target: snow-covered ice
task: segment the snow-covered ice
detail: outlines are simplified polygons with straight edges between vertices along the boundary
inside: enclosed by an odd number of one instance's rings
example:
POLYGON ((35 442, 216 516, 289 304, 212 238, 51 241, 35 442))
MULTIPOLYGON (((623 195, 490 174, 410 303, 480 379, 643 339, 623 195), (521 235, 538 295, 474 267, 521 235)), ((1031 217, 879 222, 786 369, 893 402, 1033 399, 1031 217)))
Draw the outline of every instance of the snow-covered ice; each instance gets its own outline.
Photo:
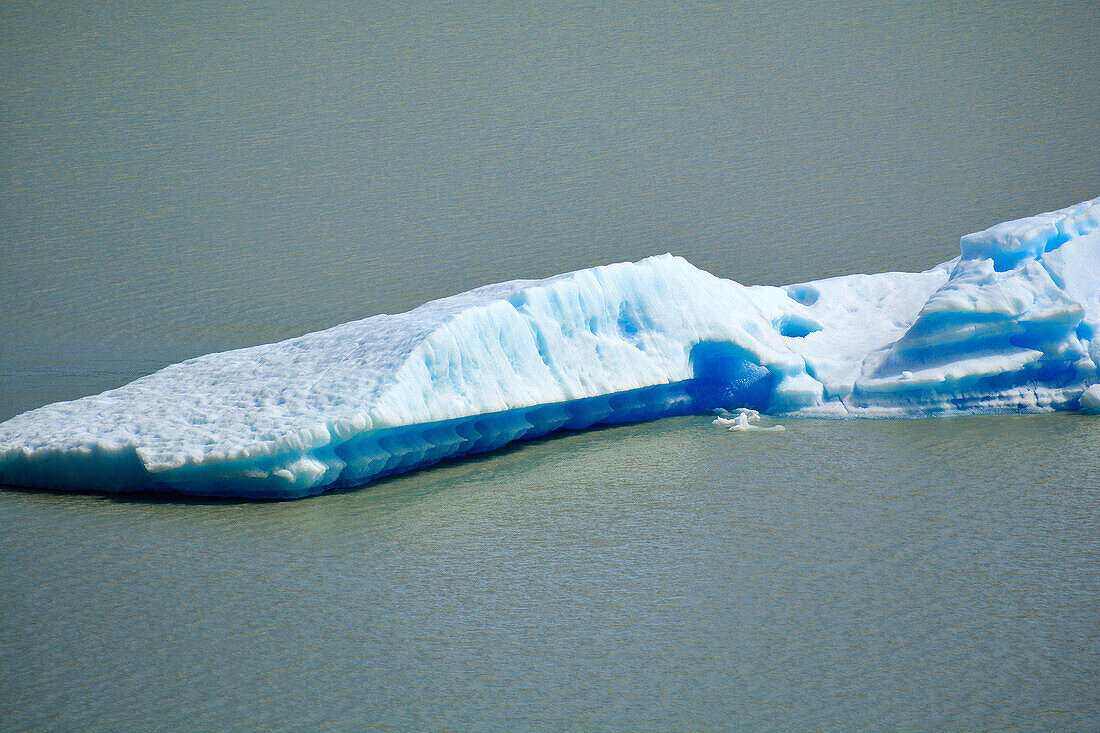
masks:
POLYGON ((1100 198, 1063 209, 1005 223, 962 237, 959 257, 922 273, 855 275, 781 287, 749 287, 714 276, 673 255, 588 269, 542 280, 504 282, 432 302, 401 315, 379 315, 278 343, 194 358, 100 395, 34 409, 0 424, 0 483, 57 489, 146 490, 267 498, 302 497, 566 429, 739 407, 785 416, 906 417, 977 413, 1100 409, 1100 337, 1100 198))

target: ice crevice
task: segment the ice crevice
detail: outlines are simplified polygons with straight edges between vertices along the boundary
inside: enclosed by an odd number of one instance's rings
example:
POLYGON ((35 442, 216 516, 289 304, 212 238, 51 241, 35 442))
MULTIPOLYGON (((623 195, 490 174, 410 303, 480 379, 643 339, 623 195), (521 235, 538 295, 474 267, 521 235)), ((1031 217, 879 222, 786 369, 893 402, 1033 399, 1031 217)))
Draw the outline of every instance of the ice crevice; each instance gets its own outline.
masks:
MULTIPOLYGON (((0 424, 0 483, 53 489, 146 490, 262 498, 299 498, 566 430, 725 409, 796 417, 917 417, 969 413, 1100 409, 1100 342, 1100 198, 1052 212, 1007 222, 961 238, 960 257, 924 272, 853 275, 779 287, 743 285, 708 273, 673 255, 597 267, 540 280, 516 280, 433 301, 404 314, 375 316, 282 342, 194 358, 100 395, 40 407, 0 424)), ((759 427, 747 412, 735 418, 743 432, 759 427)))

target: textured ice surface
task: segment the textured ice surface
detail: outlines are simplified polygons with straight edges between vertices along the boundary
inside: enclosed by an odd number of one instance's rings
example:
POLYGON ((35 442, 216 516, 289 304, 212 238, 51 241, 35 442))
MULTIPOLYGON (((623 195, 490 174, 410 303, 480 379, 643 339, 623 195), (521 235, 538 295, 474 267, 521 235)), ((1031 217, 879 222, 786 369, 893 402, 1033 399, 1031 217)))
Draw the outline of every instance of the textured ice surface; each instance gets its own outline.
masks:
POLYGON ((713 276, 672 255, 584 270, 543 280, 506 282, 436 301, 400 315, 379 315, 283 342, 194 358, 103 394, 33 409, 0 425, 0 483, 63 489, 152 490, 285 499, 313 494, 560 430, 738 406, 794 416, 911 416, 1099 408, 1100 314, 1100 198, 1054 212, 1000 224, 961 239, 961 257, 922 273, 856 275, 782 287, 748 287, 713 276))
POLYGON ((1092 413, 1100 413, 1100 384, 1094 384, 1085 391, 1080 399, 1081 410, 1092 413))

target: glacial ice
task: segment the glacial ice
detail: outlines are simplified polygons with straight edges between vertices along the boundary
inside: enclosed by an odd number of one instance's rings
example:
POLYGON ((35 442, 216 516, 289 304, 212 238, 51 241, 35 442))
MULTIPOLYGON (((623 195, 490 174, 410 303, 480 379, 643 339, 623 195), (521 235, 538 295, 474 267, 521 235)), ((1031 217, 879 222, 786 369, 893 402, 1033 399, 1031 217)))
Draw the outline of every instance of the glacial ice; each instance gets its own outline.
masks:
POLYGON ((910 417, 997 412, 1100 411, 1100 202, 1099 198, 1063 209, 1001 224, 961 238, 960 257, 924 272, 847 276, 781 287, 747 286, 714 276, 671 254, 588 269, 536 281, 514 280, 431 302, 401 315, 379 315, 277 343, 194 358, 101 394, 37 408, 0 424, 0 483, 53 489, 146 490, 259 498, 298 498, 564 430, 735 407, 794 417, 910 417))
POLYGON ((1083 393, 1080 399, 1080 406, 1083 411, 1091 413, 1100 413, 1100 384, 1094 384, 1083 393))

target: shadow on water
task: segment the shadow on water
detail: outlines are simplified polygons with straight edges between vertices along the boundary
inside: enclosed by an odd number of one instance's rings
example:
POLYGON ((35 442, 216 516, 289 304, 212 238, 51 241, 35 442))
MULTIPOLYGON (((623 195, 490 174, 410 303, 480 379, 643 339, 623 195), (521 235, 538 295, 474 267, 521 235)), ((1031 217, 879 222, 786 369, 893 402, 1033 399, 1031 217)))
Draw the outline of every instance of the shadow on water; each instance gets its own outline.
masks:
POLYGON ((90 499, 97 499, 124 504, 144 503, 149 504, 206 505, 246 505, 261 502, 275 503, 280 500, 266 499, 246 499, 235 497, 220 497, 185 495, 173 492, 151 490, 138 492, 106 492, 92 489, 78 490, 64 490, 16 486, 17 485, 0 484, 0 490, 9 493, 48 497, 72 496, 90 499))

